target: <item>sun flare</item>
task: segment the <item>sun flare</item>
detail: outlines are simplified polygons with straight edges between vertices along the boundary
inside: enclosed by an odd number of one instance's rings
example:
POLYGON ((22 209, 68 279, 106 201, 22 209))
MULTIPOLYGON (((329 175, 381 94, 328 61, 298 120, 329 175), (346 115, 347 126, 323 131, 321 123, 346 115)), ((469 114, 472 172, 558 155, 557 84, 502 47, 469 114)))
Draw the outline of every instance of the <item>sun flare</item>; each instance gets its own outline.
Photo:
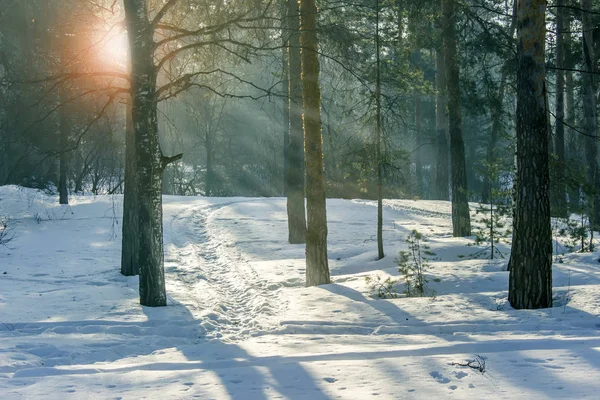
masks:
POLYGON ((96 56, 100 64, 105 66, 114 67, 124 70, 127 68, 128 58, 128 40, 126 31, 113 29, 111 31, 102 33, 98 43, 96 56))

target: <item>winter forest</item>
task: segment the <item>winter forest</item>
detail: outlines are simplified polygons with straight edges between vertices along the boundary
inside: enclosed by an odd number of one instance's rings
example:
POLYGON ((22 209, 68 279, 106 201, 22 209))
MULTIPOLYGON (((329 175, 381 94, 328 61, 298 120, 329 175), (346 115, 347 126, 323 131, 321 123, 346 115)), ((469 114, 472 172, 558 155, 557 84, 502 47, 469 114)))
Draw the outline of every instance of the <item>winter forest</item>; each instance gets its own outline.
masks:
POLYGON ((0 399, 68 398, 129 399, 298 399, 595 398, 600 388, 600 179, 598 110, 600 101, 600 0, 0 0, 0 399))

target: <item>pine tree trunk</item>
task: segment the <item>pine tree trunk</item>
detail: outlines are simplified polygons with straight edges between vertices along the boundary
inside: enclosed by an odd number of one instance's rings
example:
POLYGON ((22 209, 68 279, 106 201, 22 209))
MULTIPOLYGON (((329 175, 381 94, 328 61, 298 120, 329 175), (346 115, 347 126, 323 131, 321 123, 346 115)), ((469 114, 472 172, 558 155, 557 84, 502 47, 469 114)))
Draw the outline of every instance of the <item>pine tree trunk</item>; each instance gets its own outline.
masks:
POLYGON ((380 11, 379 6, 379 0, 376 1, 376 35, 375 39, 376 43, 376 89, 375 93, 376 99, 376 139, 377 185, 377 199, 378 203, 377 212, 377 230, 378 258, 379 260, 385 257, 383 242, 383 193, 382 189, 383 185, 382 168, 382 147, 381 138, 382 134, 381 117, 381 56, 379 26, 380 11))
MULTIPOLYGON (((575 125, 575 89, 572 71, 565 71, 566 111, 566 116, 568 143, 567 153, 570 165, 572 169, 574 161, 579 159, 581 152, 579 144, 580 144, 581 135, 572 129, 575 125)), ((569 188, 569 212, 577 212, 581 206, 580 202, 581 198, 579 186, 569 188)), ((568 42, 564 44, 570 49, 571 43, 571 15, 566 15, 565 22, 565 31, 569 33, 565 35, 568 42)), ((573 61, 565 52, 564 57, 565 65, 568 69, 573 67, 573 61)))
POLYGON ((289 52, 289 87, 290 99, 289 104, 290 134, 288 154, 289 163, 287 192, 287 202, 289 243, 294 244, 306 243, 305 189, 304 134, 302 116, 302 64, 300 44, 299 7, 297 0, 288 0, 288 15, 289 41, 290 45, 289 52))
POLYGON ((516 207, 510 265, 509 292, 509 300, 514 309, 530 309, 552 307, 552 237, 550 216, 549 179, 548 129, 546 109, 545 66, 545 0, 520 0, 518 5, 517 40, 518 61, 517 84, 517 148, 516 207))
MULTIPOLYGON (((595 230, 600 229, 600 176, 598 168, 597 114, 596 109, 596 100, 595 96, 596 90, 594 75, 596 73, 593 35, 594 27, 590 13, 585 11, 591 11, 591 0, 581 0, 583 36, 583 59, 587 73, 582 74, 583 113, 586 136, 585 141, 587 169, 588 192, 590 207, 589 215, 591 228, 595 230)), ((592 249, 593 245, 591 242, 590 246, 592 249)))
POLYGON ((121 274, 125 276, 134 276, 139 274, 139 232, 138 228, 139 220, 138 212, 139 208, 137 193, 136 157, 135 144, 135 135, 132 118, 132 105, 130 100, 126 106, 126 142, 125 177, 124 187, 123 206, 122 241, 121 268, 121 274))
POLYGON ((321 97, 319 83, 319 75, 320 69, 318 56, 317 27, 317 11, 315 0, 300 0, 302 60, 302 72, 304 115, 304 129, 307 182, 307 223, 306 258, 306 286, 312 286, 330 283, 330 275, 327 254, 327 233, 326 202, 322 145, 321 120, 321 97))
POLYGON ((436 199, 441 200, 448 201, 450 196, 449 189, 449 176, 448 172, 450 167, 449 159, 448 136, 447 106, 446 71, 443 50, 439 48, 436 52, 436 133, 437 154, 436 177, 436 199))
MULTIPOLYGON (((552 196, 552 202, 555 215, 559 217, 567 217, 566 177, 565 172, 567 166, 565 156, 565 123, 564 112, 565 98, 564 94, 565 80, 564 70, 556 69, 556 118, 555 153, 557 158, 556 181, 553 186, 554 192, 552 196)), ((565 42, 567 33, 565 33, 565 20, 564 16, 565 10, 565 0, 557 0, 557 14, 556 21, 557 37, 556 52, 557 66, 564 69, 565 63, 565 42)))
POLYGON ((131 72, 132 118, 134 127, 136 156, 136 169, 138 181, 137 192, 137 199, 139 207, 139 255, 140 277, 139 281, 140 303, 146 306, 166 306, 166 296, 164 272, 162 209, 162 181, 165 162, 160 149, 158 129, 156 83, 157 72, 153 62, 154 43, 153 38, 154 31, 148 18, 146 0, 124 0, 126 20, 130 43, 132 65, 131 72))
POLYGON ((444 53, 447 75, 446 74, 447 85, 450 144, 451 174, 453 236, 458 237, 470 236, 471 232, 470 214, 468 200, 468 191, 465 156, 465 149, 462 134, 462 120, 460 98, 459 75, 459 68, 457 51, 456 18, 455 4, 454 0, 442 0, 442 17, 444 53))

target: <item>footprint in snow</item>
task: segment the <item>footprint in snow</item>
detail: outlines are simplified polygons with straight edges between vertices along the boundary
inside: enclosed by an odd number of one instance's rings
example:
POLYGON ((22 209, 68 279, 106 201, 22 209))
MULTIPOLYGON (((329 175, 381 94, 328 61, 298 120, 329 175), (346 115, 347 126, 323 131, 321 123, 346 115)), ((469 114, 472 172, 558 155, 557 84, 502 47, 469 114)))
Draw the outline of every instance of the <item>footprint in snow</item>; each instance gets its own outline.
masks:
POLYGON ((450 381, 449 379, 445 377, 438 371, 432 371, 431 373, 430 371, 430 376, 435 379, 438 383, 445 384, 449 383, 450 381))
POLYGON ((467 376, 468 376, 468 374, 464 372, 460 371, 456 372, 454 374, 457 379, 461 379, 467 376))
POLYGON ((332 377, 327 377, 323 379, 325 381, 329 383, 333 383, 337 381, 337 379, 332 377))

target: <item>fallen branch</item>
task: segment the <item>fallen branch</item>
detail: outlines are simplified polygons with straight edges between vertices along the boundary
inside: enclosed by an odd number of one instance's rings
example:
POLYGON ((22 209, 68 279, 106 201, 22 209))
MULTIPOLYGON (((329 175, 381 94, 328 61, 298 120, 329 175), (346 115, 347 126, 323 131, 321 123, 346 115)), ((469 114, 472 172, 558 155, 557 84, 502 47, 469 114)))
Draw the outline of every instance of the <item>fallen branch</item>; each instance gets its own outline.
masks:
POLYGON ((468 360, 464 362, 460 363, 456 362, 452 362, 451 365, 455 366, 468 367, 472 369, 474 369, 482 373, 483 375, 486 371, 486 364, 485 360, 482 356, 478 355, 476 355, 474 359, 468 360))

